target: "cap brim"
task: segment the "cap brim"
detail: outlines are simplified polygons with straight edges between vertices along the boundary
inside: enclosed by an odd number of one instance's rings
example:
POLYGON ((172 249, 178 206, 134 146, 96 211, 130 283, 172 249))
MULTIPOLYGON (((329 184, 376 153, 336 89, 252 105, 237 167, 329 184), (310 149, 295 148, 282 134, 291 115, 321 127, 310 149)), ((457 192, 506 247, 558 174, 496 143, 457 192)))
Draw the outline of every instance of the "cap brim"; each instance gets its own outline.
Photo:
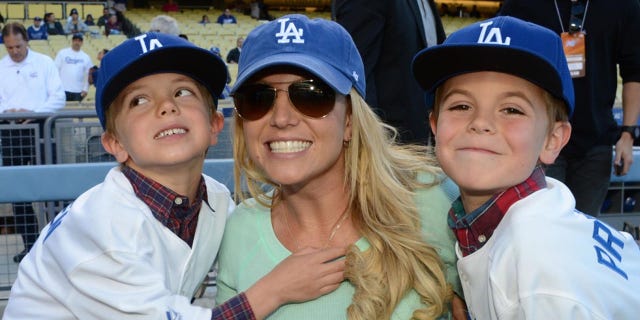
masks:
POLYGON ((213 57, 210 52, 204 49, 196 47, 166 47, 164 48, 158 48, 149 53, 145 54, 143 58, 135 60, 121 70, 116 76, 112 77, 108 83, 105 83, 101 104, 106 109, 109 105, 125 87, 138 79, 149 75, 168 72, 173 72, 186 75, 203 84, 212 94, 214 99, 218 99, 221 95, 227 80, 227 69, 225 64, 219 59, 213 57))
POLYGON ((267 57, 255 63, 240 72, 231 93, 233 93, 246 81, 260 71, 273 66, 291 66, 298 67, 313 74, 326 83, 339 93, 345 95, 349 93, 353 85, 350 79, 339 70, 330 65, 330 64, 316 58, 311 57, 307 54, 293 53, 278 53, 278 54, 267 57))
POLYGON ((562 82, 555 68, 548 62, 542 58, 532 53, 510 48, 503 45, 481 45, 443 45, 438 47, 430 48, 418 54, 413 62, 413 70, 414 76, 423 89, 431 93, 446 80, 455 76, 467 73, 486 71, 492 71, 510 74, 523 78, 544 89, 554 96, 569 103, 563 94, 562 82))

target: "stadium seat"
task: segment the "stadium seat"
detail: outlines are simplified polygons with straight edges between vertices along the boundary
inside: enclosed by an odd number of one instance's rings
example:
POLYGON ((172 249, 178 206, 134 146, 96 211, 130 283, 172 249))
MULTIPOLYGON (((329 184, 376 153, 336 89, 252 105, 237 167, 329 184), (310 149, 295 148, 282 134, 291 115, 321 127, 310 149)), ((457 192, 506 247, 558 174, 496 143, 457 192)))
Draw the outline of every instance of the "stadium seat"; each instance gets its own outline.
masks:
POLYGON ((37 16, 43 18, 46 12, 46 5, 43 3, 28 3, 27 6, 27 14, 28 12, 27 18, 30 20, 37 16))

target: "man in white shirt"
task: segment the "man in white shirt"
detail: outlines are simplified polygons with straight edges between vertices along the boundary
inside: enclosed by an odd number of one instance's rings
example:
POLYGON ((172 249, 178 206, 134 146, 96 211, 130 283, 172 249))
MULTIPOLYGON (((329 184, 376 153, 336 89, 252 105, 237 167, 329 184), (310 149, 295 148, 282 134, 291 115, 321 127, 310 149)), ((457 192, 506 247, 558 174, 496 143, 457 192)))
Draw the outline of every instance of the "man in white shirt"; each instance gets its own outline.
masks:
MULTIPOLYGON (((65 106, 65 96, 57 69, 51 58, 28 48, 28 38, 26 29, 21 23, 13 22, 5 25, 2 31, 2 35, 7 53, 0 61, 0 113, 25 112, 53 112, 65 106)), ((34 128, 10 129, 0 130, 3 166, 37 164, 35 148, 40 137, 35 137, 34 128)), ((20 262, 29 250, 37 238, 38 228, 33 208, 30 203, 14 203, 13 208, 16 224, 16 231, 21 234, 24 242, 24 250, 13 257, 15 263, 20 262)), ((39 123, 41 126, 45 119, 27 119, 16 122, 23 123, 39 123)))
POLYGON ((55 60, 55 64, 58 69, 66 97, 66 101, 81 101, 87 95, 89 83, 88 82, 88 73, 92 66, 92 59, 81 49, 83 42, 83 36, 80 34, 74 34, 72 38, 72 43, 71 47, 61 49, 57 54, 55 60))

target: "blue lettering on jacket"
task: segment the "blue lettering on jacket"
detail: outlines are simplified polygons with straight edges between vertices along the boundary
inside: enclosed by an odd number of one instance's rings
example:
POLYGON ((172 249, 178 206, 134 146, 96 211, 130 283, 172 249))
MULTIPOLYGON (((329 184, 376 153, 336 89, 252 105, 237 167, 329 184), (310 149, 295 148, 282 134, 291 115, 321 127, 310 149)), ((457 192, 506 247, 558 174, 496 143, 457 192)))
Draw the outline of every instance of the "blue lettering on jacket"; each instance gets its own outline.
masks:
POLYGON ((49 228, 43 242, 47 240, 47 239, 53 232, 61 223, 63 221, 61 221, 66 215, 69 211, 70 206, 72 205, 70 203, 65 209, 58 214, 50 224, 49 228))
POLYGON ((169 320, 178 320, 182 319, 181 314, 171 309, 170 309, 165 313, 166 315, 166 319, 169 320))
POLYGON ((623 240, 617 237, 610 228, 600 221, 594 219, 593 239, 600 245, 594 245, 597 257, 597 262, 607 267, 620 275, 624 278, 628 280, 627 274, 619 266, 616 262, 622 262, 622 257, 619 251, 614 247, 618 247, 620 250, 624 248, 624 244, 623 240))

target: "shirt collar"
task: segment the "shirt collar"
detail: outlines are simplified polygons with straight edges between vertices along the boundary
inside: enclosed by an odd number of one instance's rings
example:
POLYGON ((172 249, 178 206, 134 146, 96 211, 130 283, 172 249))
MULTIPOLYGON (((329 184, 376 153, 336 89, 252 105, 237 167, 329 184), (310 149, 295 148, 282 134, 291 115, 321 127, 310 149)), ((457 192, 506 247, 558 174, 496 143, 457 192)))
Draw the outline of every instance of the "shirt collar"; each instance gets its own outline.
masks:
POLYGON ((141 199, 151 210, 155 218, 161 222, 166 226, 170 218, 174 218, 177 208, 200 208, 202 201, 207 201, 206 185, 203 178, 200 178, 199 187, 194 200, 190 205, 188 197, 180 195, 170 189, 127 166, 122 166, 122 173, 127 177, 131 184, 137 197, 141 199))
POLYGON ((540 166, 537 166, 526 180, 519 184, 509 188, 502 192, 495 195, 481 206, 469 213, 465 212, 460 196, 453 202, 452 207, 449 212, 448 221, 449 226, 454 232, 458 240, 459 246, 464 256, 472 253, 480 249, 489 239, 507 212, 511 205, 533 193, 546 187, 546 183, 544 171, 540 166))

